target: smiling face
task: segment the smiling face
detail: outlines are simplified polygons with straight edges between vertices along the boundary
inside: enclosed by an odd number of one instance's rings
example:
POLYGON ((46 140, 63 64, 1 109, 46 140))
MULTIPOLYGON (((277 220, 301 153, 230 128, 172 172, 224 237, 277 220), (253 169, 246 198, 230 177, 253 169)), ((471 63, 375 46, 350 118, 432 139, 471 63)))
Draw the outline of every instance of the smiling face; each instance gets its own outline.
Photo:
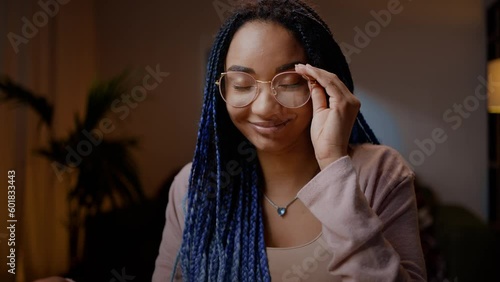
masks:
MULTIPOLYGON (((292 109, 284 107, 275 100, 270 84, 260 84, 258 97, 246 107, 238 108, 226 104, 229 115, 232 121, 244 136, 260 151, 278 153, 285 153, 291 150, 299 149, 303 146, 310 146, 310 122, 312 118, 312 108, 310 99, 303 107, 292 109)), ((252 75, 255 79, 263 81, 271 81, 276 74, 286 71, 293 71, 296 63, 306 63, 306 56, 303 48, 290 32, 279 24, 271 22, 252 21, 243 25, 235 34, 230 44, 225 64, 227 71, 242 71, 252 75)))

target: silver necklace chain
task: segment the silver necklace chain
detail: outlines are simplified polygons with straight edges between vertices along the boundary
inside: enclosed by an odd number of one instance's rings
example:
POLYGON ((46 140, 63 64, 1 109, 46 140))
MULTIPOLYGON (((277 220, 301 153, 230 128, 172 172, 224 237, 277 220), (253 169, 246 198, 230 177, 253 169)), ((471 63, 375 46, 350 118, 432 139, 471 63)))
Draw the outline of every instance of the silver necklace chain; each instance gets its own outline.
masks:
POLYGON ((271 200, 263 193, 264 196, 269 203, 275 208, 276 208, 278 215, 282 217, 284 216, 286 212, 288 207, 298 199, 298 195, 286 205, 284 207, 280 207, 277 205, 271 200))

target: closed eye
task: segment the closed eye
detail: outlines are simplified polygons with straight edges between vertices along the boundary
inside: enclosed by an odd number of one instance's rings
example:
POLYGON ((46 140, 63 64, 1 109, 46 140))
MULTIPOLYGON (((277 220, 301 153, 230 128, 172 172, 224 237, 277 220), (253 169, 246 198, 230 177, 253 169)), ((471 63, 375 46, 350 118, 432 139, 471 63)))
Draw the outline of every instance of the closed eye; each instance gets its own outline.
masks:
POLYGON ((255 87, 251 86, 246 86, 232 85, 232 88, 237 91, 249 91, 253 89, 255 87))

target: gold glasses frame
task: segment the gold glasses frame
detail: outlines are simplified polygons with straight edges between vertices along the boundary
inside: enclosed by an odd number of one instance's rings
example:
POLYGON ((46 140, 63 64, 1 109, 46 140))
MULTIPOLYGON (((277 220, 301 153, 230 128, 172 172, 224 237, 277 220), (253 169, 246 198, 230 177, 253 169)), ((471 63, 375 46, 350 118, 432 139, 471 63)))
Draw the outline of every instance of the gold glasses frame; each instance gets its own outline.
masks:
POLYGON ((311 91, 309 91, 309 96, 307 100, 302 104, 298 106, 292 107, 283 104, 278 100, 277 95, 278 94, 276 90, 273 86, 273 82, 278 76, 288 74, 299 74, 311 84, 316 84, 316 80, 313 79, 305 75, 300 74, 295 71, 287 71, 279 73, 274 76, 272 80, 268 81, 264 81, 255 79, 251 74, 245 72, 237 71, 230 71, 226 72, 222 72, 218 80, 215 81, 215 83, 219 89, 219 93, 224 101, 230 105, 237 108, 242 108, 247 106, 251 104, 257 98, 260 93, 259 83, 264 84, 269 84, 273 94, 273 96, 278 103, 284 107, 289 108, 299 108, 305 105, 311 98, 311 91), (255 92, 254 96, 249 102, 244 105, 240 106, 235 106, 228 103, 224 97, 222 88, 222 84, 221 82, 225 75, 229 73, 240 73, 249 76, 255 80, 257 88, 255 92))

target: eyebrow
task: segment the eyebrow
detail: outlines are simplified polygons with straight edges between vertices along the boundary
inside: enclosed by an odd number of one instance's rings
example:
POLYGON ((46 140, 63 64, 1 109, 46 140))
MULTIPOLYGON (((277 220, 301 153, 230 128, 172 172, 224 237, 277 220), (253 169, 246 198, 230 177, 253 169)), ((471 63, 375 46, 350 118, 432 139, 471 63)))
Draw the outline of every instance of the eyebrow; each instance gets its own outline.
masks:
MULTIPOLYGON (((238 65, 232 65, 226 70, 229 71, 237 71, 244 72, 248 73, 255 74, 255 70, 254 69, 238 65)), ((303 63, 299 61, 295 61, 297 62, 288 63, 283 65, 276 68, 276 73, 278 73, 292 69, 294 69, 295 65, 301 63, 303 63)))

